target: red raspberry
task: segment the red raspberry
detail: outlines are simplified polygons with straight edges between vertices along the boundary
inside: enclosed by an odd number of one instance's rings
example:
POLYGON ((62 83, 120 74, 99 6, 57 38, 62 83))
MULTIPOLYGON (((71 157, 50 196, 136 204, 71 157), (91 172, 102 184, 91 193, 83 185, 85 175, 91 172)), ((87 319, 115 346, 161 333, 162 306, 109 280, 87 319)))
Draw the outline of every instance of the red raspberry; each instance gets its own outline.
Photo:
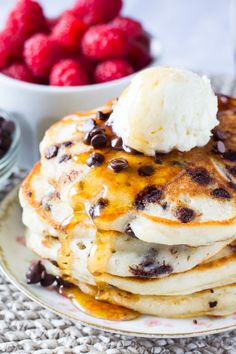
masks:
POLYGON ((131 65, 125 60, 119 59, 114 59, 116 60, 111 60, 103 62, 97 65, 95 72, 95 82, 100 83, 115 80, 129 75, 133 73, 133 69, 131 65))
POLYGON ((76 61, 71 59, 66 59, 58 62, 52 69, 50 76, 50 85, 55 86, 76 86, 85 85, 89 83, 89 82, 88 78, 86 74, 76 61))
POLYGON ((134 41, 130 43, 129 48, 128 59, 137 71, 138 70, 139 70, 150 64, 152 60, 152 58, 147 48, 137 41, 134 41))
POLYGON ((137 38, 143 35, 144 31, 144 30, 140 22, 137 21, 128 17, 116 17, 111 23, 112 26, 118 28, 122 30, 129 39, 130 40, 137 38))
POLYGON ((24 56, 26 64, 28 65, 32 72, 36 77, 48 78, 52 67, 57 62, 62 58, 62 54, 61 49, 57 42, 49 37, 45 35, 41 34, 36 34, 25 42, 24 49, 24 56))
POLYGON ((118 15, 122 7, 122 0, 77 0, 73 8, 74 13, 86 23, 89 25, 93 25, 108 22, 118 15))
POLYGON ((53 38, 65 49, 72 52, 78 50, 79 48, 82 37, 87 29, 87 26, 79 19, 73 15, 68 13, 65 13, 61 18, 54 28, 52 32, 52 38, 53 38))
POLYGON ((23 81, 31 83, 36 83, 36 81, 29 69, 25 64, 18 63, 14 63, 2 71, 2 73, 12 78, 23 81))
POLYGON ((82 67, 84 71, 85 71, 88 76, 88 77, 92 79, 93 77, 94 72, 96 64, 95 63, 90 61, 82 54, 80 54, 76 59, 80 67, 82 67))
POLYGON ((17 33, 21 37, 23 41, 31 36, 37 32, 44 31, 47 25, 41 6, 37 2, 30 0, 18 0, 18 1, 12 11, 10 12, 6 22, 6 29, 11 31, 11 33, 17 33))
POLYGON ((116 58, 121 58, 125 56, 127 52, 127 42, 124 34, 121 30, 117 28, 113 28, 107 25, 96 25, 98 26, 91 27, 85 34, 82 41, 82 50, 84 55, 90 59, 95 61, 100 60, 104 60, 116 58))
POLYGON ((50 33, 56 25, 58 23, 59 19, 58 17, 54 18, 47 18, 47 27, 49 31, 50 33))
POLYGON ((9 62, 13 59, 20 59, 22 58, 23 48, 23 43, 21 39, 14 32, 13 34, 10 32, 6 30, 2 31, 4 32, 0 32, 0 70, 8 65, 9 62))

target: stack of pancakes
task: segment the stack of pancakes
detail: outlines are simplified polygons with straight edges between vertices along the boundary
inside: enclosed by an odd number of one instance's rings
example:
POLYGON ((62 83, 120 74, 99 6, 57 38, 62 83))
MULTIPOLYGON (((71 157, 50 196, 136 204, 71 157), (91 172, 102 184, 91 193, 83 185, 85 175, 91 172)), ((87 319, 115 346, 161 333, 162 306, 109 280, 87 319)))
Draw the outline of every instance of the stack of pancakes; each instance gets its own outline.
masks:
POLYGON ((44 260, 48 271, 73 283, 83 291, 103 301, 124 306, 142 313, 166 317, 189 317, 206 314, 217 315, 226 315, 236 311, 236 247, 233 242, 236 237, 236 100, 219 95, 219 123, 209 143, 204 148, 195 148, 185 153, 174 151, 168 154, 156 154, 155 158, 146 156, 124 146, 119 138, 115 136, 106 122, 112 110, 112 103, 91 112, 70 115, 52 126, 46 133, 40 147, 41 161, 36 164, 21 187, 20 198, 23 209, 23 221, 27 227, 26 239, 28 246, 44 260))

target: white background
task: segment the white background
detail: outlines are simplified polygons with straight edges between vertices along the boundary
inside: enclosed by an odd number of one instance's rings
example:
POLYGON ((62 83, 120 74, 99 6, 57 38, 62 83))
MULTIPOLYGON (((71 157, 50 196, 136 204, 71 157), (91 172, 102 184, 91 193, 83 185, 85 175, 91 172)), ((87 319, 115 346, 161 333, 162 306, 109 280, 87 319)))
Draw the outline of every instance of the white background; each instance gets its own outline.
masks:
MULTIPOLYGON (((125 0, 125 13, 142 20, 148 30, 154 34, 159 36, 163 44, 163 48, 162 63, 185 67, 197 71, 210 74, 223 74, 234 75, 235 71, 234 66, 233 43, 231 39, 230 22, 230 0, 125 0)), ((74 0, 42 0, 48 14, 53 15, 59 13, 62 9, 71 5, 74 0)), ((15 2, 15 0, 0 0, 0 20, 2 24, 8 10, 15 2)))

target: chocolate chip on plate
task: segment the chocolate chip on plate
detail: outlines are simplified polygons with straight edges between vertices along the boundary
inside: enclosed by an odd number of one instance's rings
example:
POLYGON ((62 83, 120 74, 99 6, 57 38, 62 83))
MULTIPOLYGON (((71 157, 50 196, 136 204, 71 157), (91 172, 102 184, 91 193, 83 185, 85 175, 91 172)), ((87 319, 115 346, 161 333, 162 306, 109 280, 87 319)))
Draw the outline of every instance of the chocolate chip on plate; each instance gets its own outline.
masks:
POLYGON ((211 181, 212 180, 208 172, 205 168, 202 167, 198 167, 193 169, 188 169, 187 172, 192 180, 200 185, 208 185, 211 181))
POLYGON ((50 286, 51 285, 55 282, 56 279, 54 275, 47 273, 46 270, 44 270, 41 275, 40 284, 41 286, 46 287, 50 286))
POLYGON ((141 176, 150 176, 154 174, 154 169, 153 167, 149 165, 144 165, 146 166, 141 166, 138 170, 138 174, 141 176))
POLYGON ((116 158, 118 159, 114 159, 110 161, 108 166, 115 172, 117 173, 120 172, 128 167, 128 161, 126 159, 122 158, 116 158))
POLYGON ((103 155, 102 154, 93 152, 93 154, 92 152, 88 158, 87 157, 86 164, 90 167, 94 166, 99 166, 103 163, 105 159, 103 155))
POLYGON ((47 159, 51 159, 57 156, 58 152, 59 149, 57 145, 52 145, 48 147, 45 153, 45 158, 47 159))
POLYGON ((43 271, 45 271, 45 267, 42 265, 41 261, 36 261, 38 262, 32 262, 32 263, 29 268, 26 274, 26 279, 28 284, 35 284, 40 282, 43 271))
POLYGON ((226 190, 222 188, 217 188, 211 191, 211 195, 216 198, 228 199, 232 198, 231 197, 230 193, 226 190))
POLYGON ((176 215, 177 219, 183 223, 187 223, 193 220, 195 216, 195 214, 194 210, 191 209, 186 207, 178 207, 176 211, 176 215))
POLYGON ((97 111, 96 114, 96 118, 97 118, 104 121, 108 120, 108 119, 110 116, 112 112, 110 111, 111 112, 107 112, 97 111))
POLYGON ((105 135, 100 133, 95 135, 94 135, 91 140, 91 144, 93 148, 98 149, 105 148, 107 144, 107 139, 105 135))
POLYGON ((65 288, 73 287, 73 284, 68 281, 65 280, 59 276, 57 276, 55 277, 56 281, 58 287, 67 287, 65 288))

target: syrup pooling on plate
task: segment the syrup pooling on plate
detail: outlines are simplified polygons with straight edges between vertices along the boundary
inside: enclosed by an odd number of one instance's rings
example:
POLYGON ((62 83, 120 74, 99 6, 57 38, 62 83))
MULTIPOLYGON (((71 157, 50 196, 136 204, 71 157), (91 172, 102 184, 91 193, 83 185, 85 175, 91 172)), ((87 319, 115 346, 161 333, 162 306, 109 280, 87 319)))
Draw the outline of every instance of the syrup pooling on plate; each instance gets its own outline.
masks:
POLYGON ((119 321, 131 320, 136 318, 140 315, 138 312, 128 309, 124 307, 97 300, 92 296, 88 294, 83 293, 77 286, 72 288, 61 288, 61 293, 70 299, 71 299, 73 304, 81 310, 87 314, 96 317, 108 320, 119 321))

